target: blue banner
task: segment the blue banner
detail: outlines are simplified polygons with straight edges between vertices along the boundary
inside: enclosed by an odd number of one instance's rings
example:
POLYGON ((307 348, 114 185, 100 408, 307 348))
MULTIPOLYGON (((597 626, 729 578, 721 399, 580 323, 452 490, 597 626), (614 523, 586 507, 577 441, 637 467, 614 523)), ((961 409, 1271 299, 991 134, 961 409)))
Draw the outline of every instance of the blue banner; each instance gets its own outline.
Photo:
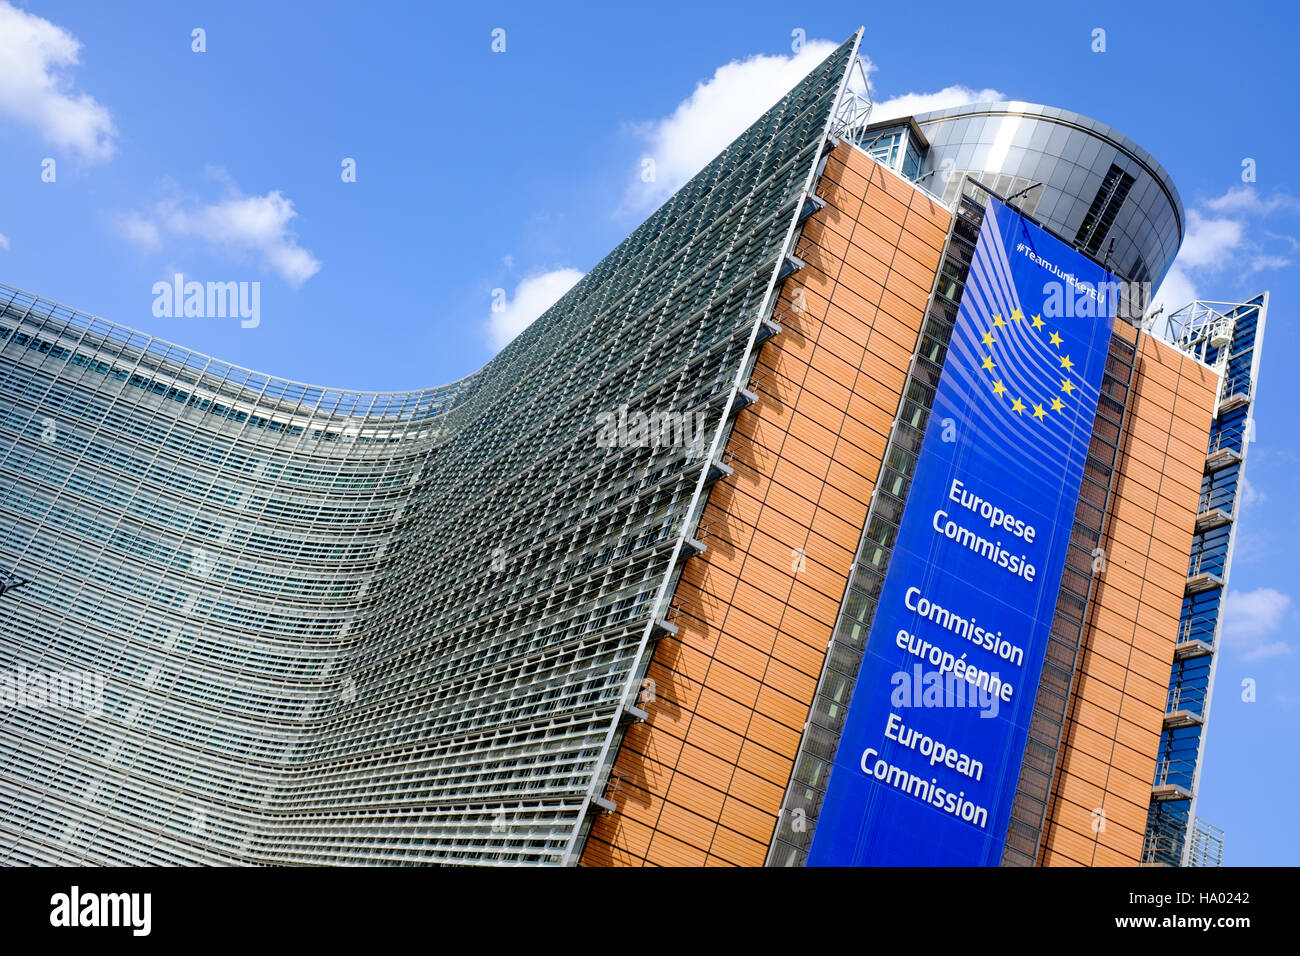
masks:
POLYGON ((996 200, 989 201, 929 420, 811 845, 808 865, 999 865, 1073 523, 1114 321, 1117 281, 1110 273, 996 200))

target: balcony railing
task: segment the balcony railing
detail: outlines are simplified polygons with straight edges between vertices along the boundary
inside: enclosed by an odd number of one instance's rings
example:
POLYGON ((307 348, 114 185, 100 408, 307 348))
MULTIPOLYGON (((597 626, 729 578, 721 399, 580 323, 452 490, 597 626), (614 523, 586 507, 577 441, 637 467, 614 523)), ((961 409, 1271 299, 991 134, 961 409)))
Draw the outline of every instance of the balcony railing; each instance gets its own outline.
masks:
POLYGON ((1252 384, 1248 369, 1234 373, 1230 373, 1223 379, 1220 401, 1219 412, 1228 411, 1250 401, 1252 384))
POLYGON ((1190 792, 1196 766, 1196 761, 1190 758, 1166 757, 1157 761, 1153 783, 1153 787, 1181 787, 1190 792))
POLYGON ((1218 867, 1222 865, 1224 841, 1224 831, 1199 818, 1195 818, 1192 836, 1192 843, 1188 857, 1188 865, 1202 867, 1218 867))
POLYGON ((1192 555, 1189 562, 1188 575, 1189 580, 1204 575, 1210 575, 1218 578, 1222 578, 1226 561, 1225 549, 1220 547, 1215 547, 1192 555))
POLYGON ((1167 700, 1166 712, 1164 718, 1165 729, 1198 725, 1202 722, 1207 693, 1207 689, 1202 686, 1176 686, 1170 690, 1167 700))

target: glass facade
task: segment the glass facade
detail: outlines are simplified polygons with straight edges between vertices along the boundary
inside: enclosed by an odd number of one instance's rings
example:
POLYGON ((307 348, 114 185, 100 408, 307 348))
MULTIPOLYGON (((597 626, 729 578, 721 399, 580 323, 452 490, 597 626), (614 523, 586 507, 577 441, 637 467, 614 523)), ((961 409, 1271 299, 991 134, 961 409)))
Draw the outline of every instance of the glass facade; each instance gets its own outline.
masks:
POLYGON ((722 437, 748 372, 794 227, 857 46, 855 35, 766 113, 480 372, 443 387, 404 393, 347 392, 301 385, 227 365, 10 288, 0 288, 0 567, 31 582, 0 596, 0 669, 14 689, 69 679, 88 681, 74 708, 30 692, 0 714, 0 859, 7 863, 524 863, 573 863, 643 677, 647 655, 695 528, 722 437), (699 422, 698 440, 602 439, 601 422, 621 411, 699 422))
POLYGON ((1019 102, 970 104, 915 116, 915 120, 930 143, 923 170, 931 175, 926 187, 953 202, 966 174, 1006 197, 1041 183, 1016 202, 1018 208, 1061 237, 1076 238, 1076 245, 1098 259, 1106 258, 1109 270, 1125 279, 1158 285, 1172 263, 1184 235, 1186 219, 1183 203, 1168 173, 1141 146, 1106 125, 1067 110, 1019 102))
POLYGON ((878 133, 873 129, 864 133, 860 138, 870 140, 864 144, 865 152, 874 160, 893 169, 909 180, 916 181, 920 175, 923 161, 924 145, 915 141, 909 127, 905 125, 878 133))
MULTIPOLYGON (((1231 307, 1221 303, 1194 303, 1172 315, 1170 329, 1181 348, 1222 372, 1215 417, 1211 427, 1174 660, 1169 681, 1165 720, 1161 735, 1143 853, 1144 862, 1170 866, 1204 865, 1203 824, 1195 818, 1195 803, 1213 687, 1219 635, 1231 561, 1238 501, 1252 434, 1251 414, 1267 311, 1267 294, 1231 307)), ((1216 859, 1222 856, 1223 831, 1215 831, 1216 859)))

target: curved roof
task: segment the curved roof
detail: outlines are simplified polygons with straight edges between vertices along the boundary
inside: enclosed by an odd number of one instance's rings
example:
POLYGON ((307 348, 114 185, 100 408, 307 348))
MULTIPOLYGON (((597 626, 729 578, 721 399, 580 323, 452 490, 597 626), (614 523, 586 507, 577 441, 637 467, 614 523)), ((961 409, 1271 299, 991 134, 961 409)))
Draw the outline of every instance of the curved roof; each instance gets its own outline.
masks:
POLYGON ((1145 149, 1129 137, 1110 126, 1094 119, 1069 110, 1021 101, 983 101, 914 115, 914 119, 921 125, 944 119, 953 119, 975 114, 1004 113, 1038 118, 1083 130, 1108 141, 1145 168, 1164 191, 1175 210, 1180 240, 1185 236, 1186 211, 1178 189, 1168 171, 1145 149))

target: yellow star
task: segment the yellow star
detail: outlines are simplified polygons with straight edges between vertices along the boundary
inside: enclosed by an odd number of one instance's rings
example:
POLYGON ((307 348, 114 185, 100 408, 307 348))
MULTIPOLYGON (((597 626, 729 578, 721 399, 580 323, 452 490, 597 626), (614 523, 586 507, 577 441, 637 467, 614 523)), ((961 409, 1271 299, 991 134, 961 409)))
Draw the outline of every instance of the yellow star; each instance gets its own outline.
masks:
POLYGON ((1058 397, 1053 397, 1051 404, 1052 410, 1058 412, 1062 411, 1064 405, 1058 397))
POLYGON ((1040 329, 1045 326, 1045 322, 1042 320, 1040 315, 1036 314, 1031 317, 1032 326, 1035 330, 1040 329))
POLYGON ((1033 417, 1036 419, 1041 419, 1045 416, 1045 412, 1041 404, 1034 403, 1033 407, 1034 407, 1033 417))
POLYGON ((1016 398, 1013 402, 1011 408, 1014 411, 1018 414, 1022 413, 1026 406, 1022 403, 1020 399, 1016 398))
POLYGON ((1054 331, 1050 334, 1049 339, 1052 345, 1059 347, 1063 340, 1057 332, 1054 331))
POLYGON ((1013 320, 1020 321, 1023 317, 1023 313, 1018 306, 1012 313, 1010 317, 1013 320))
POLYGON ((1075 387, 1069 380, 1063 378, 1061 388, 1067 395, 1071 394, 1075 387))
POLYGON ((994 316, 993 325, 998 328, 1003 328, 1006 323, 1002 318, 1000 314, 994 316))
POLYGON ((982 368, 986 370, 991 370, 995 367, 995 363, 990 359, 992 358, 987 356, 983 359, 982 368))
POLYGON ((990 345, 994 344, 994 338, 991 333, 987 332, 982 336, 982 343, 985 345, 990 345))
POLYGON ((1005 392, 1006 388, 1000 380, 994 382, 993 391, 995 395, 999 396, 1005 392))
POLYGON ((1069 369, 1073 367, 1073 364, 1068 354, 1060 359, 1060 363, 1062 368, 1069 369))

